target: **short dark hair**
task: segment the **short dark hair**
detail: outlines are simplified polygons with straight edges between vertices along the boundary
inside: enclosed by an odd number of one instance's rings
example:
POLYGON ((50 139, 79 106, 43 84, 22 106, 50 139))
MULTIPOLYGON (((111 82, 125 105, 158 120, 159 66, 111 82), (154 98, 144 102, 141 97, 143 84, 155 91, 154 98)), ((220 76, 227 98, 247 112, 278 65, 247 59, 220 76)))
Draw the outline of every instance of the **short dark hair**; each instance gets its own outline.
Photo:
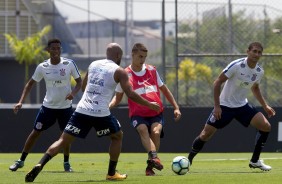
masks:
POLYGON ((61 44, 61 41, 60 40, 56 38, 53 38, 48 41, 48 46, 49 48, 52 43, 57 43, 61 44))
POLYGON ((133 47, 132 48, 132 53, 135 53, 139 51, 148 52, 148 51, 144 44, 140 43, 135 43, 133 47))
POLYGON ((248 49, 249 50, 250 50, 255 46, 260 47, 262 50, 263 52, 263 47, 261 43, 259 42, 253 42, 249 44, 248 49))

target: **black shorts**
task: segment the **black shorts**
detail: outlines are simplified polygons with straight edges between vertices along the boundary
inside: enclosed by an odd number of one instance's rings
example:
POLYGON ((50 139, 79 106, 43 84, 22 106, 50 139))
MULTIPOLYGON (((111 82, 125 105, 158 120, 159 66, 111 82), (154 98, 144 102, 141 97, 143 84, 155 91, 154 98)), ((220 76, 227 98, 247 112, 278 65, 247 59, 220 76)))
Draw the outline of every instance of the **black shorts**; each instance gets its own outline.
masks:
POLYGON ((151 125, 154 123, 158 123, 162 125, 161 139, 163 136, 164 138, 164 118, 162 113, 156 116, 150 117, 133 116, 131 118, 131 125, 135 128, 136 128, 141 124, 145 124, 148 128, 149 134, 151 130, 151 125))
POLYGON ((94 127, 96 131, 96 133, 98 137, 107 136, 111 134, 113 134, 121 130, 121 126, 118 120, 112 115, 111 115, 104 117, 96 117, 83 114, 76 112, 74 112, 65 128, 64 132, 65 132, 72 135, 76 137, 85 138, 91 129, 94 127))
POLYGON ((34 129, 38 131, 41 131, 46 130, 56 123, 57 120, 61 131, 63 131, 71 116, 73 112, 73 111, 72 107, 65 109, 53 109, 42 106, 41 106, 34 123, 34 129))
POLYGON ((209 117, 206 123, 218 129, 224 128, 226 126, 234 119, 235 119, 239 122, 245 127, 247 127, 249 126, 252 119, 258 112, 256 108, 248 104, 244 105, 244 106, 236 108, 230 108, 225 106, 221 106, 222 111, 221 118, 222 119, 216 120, 215 119, 213 115, 213 110, 209 117))

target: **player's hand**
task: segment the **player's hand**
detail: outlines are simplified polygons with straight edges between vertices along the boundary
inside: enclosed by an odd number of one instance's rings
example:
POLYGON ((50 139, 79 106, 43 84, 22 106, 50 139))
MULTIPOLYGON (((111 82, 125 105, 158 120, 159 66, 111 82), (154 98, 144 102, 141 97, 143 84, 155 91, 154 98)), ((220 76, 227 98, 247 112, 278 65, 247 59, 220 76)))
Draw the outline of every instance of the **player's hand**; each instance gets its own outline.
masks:
POLYGON ((181 113, 179 109, 175 109, 174 112, 174 119, 177 123, 179 121, 181 117, 181 113))
POLYGON ((275 110, 271 107, 267 105, 264 107, 264 109, 268 115, 268 119, 269 118, 275 115, 276 114, 275 110))
POLYGON ((154 110, 158 112, 160 111, 160 105, 156 102, 150 102, 149 108, 152 110, 154 110))
POLYGON ((14 110, 14 114, 17 114, 18 112, 21 108, 22 107, 22 103, 17 103, 14 107, 13 112, 14 110))
POLYGON ((214 107, 213 115, 217 121, 218 120, 221 119, 222 109, 219 107, 221 106, 217 107, 214 107))
POLYGON ((66 100, 73 100, 73 98, 74 98, 72 94, 68 94, 65 99, 66 100))

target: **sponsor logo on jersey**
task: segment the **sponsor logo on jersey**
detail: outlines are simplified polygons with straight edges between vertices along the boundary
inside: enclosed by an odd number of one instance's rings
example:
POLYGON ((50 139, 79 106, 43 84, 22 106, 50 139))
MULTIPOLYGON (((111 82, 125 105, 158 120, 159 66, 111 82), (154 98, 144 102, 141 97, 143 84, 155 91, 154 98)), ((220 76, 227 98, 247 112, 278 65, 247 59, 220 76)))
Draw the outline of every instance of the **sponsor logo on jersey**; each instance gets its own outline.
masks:
POLYGON ((53 83, 53 87, 56 87, 58 83, 59 84, 62 84, 62 81, 54 81, 53 83))
POLYGON ((98 68, 94 68, 92 69, 94 73, 101 73, 102 74, 107 73, 107 69, 98 68))
POLYGON ((96 91, 88 91, 86 92, 94 95, 101 95, 101 93, 96 91))
POLYGON ((257 76, 257 74, 253 74, 253 76, 251 78, 252 81, 255 81, 257 76))
POLYGON ((108 129, 100 130, 96 132, 98 136, 106 135, 110 133, 109 127, 108 129))
POLYGON ((255 70, 257 70, 257 72, 261 72, 261 69, 259 67, 255 70))
POLYGON ((142 82, 138 81, 140 80, 137 81, 138 85, 145 85, 149 79, 147 79, 142 82))
POLYGON ((98 105, 98 101, 94 101, 89 99, 84 99, 85 101, 92 104, 92 103, 96 105, 98 105))
POLYGON ((242 67, 240 68, 245 68, 245 64, 243 63, 242 62, 240 66, 242 67))
POLYGON ((65 69, 60 69, 60 74, 61 76, 65 76, 66 74, 65 69))
POLYGON ((63 63, 64 65, 68 65, 70 63, 68 61, 64 61, 63 63))
POLYGON ((81 129, 78 128, 72 125, 68 124, 67 125, 65 128, 66 131, 67 129, 67 131, 77 135, 80 133, 81 129))
POLYGON ((37 122, 36 125, 37 130, 38 129, 42 129, 43 125, 41 122, 37 122))
POLYGON ((243 87, 245 87, 249 85, 249 82, 241 82, 240 86, 243 87))
POLYGON ((104 86, 104 79, 98 78, 93 78, 95 79, 90 79, 90 81, 88 81, 92 84, 100 86, 104 86))

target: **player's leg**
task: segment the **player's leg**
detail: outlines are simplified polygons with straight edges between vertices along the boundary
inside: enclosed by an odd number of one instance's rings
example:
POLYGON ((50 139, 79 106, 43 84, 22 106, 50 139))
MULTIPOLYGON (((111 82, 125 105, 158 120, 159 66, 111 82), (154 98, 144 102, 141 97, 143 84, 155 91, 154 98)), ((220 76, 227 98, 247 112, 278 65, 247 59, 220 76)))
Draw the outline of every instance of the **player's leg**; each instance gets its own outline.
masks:
POLYGON ((156 149, 156 151, 158 151, 160 147, 160 137, 162 129, 162 123, 161 125, 158 121, 157 123, 153 123, 151 127, 150 136, 150 137, 154 144, 156 149))
POLYGON ((75 138, 74 136, 64 132, 59 139, 60 140, 55 141, 48 149, 44 155, 38 163, 38 164, 34 166, 32 170, 28 172, 25 178, 25 181, 28 182, 33 182, 34 180, 41 171, 46 164, 63 149, 63 148, 72 143, 75 138))
POLYGON ((217 130, 216 128, 208 124, 205 124, 205 125, 199 136, 197 136, 193 142, 191 151, 190 152, 188 156, 188 158, 191 166, 194 158, 202 149, 204 145, 214 134, 217 130))
POLYGON ((8 168, 12 171, 17 171, 17 169, 22 168, 24 166, 24 162, 26 158, 28 155, 28 154, 36 142, 41 133, 41 132, 34 129, 33 128, 32 132, 31 132, 26 140, 25 145, 24 143, 24 148, 23 148, 21 156, 19 160, 15 161, 15 163, 8 168))
MULTIPOLYGON (((109 148, 109 153, 110 157, 108 169, 108 172, 106 176, 106 180, 123 180, 127 178, 127 174, 121 174, 116 171, 116 169, 118 161, 121 151, 122 147, 123 133, 121 129, 121 126, 118 121, 114 116, 111 115, 107 117, 103 117, 102 123, 100 119, 100 126, 96 124, 94 124, 96 131, 101 132, 100 130, 110 130, 110 136, 111 142, 109 148)), ((102 136, 106 136, 109 134, 107 133, 103 134, 96 134, 102 136)))
POLYGON ((123 132, 121 130, 114 134, 111 134, 110 136, 111 142, 109 148, 110 162, 109 160, 108 175, 110 176, 114 176, 116 173, 116 168, 121 151, 122 146, 123 132))
POLYGON ((250 124, 255 127, 258 131, 256 137, 256 141, 255 146, 251 160, 249 164, 250 167, 253 168, 259 168, 262 170, 267 171, 271 170, 271 166, 264 164, 262 160, 259 160, 260 155, 263 148, 267 140, 269 133, 271 130, 271 126, 267 119, 265 117, 261 112, 258 112, 252 119, 250 124))
MULTIPOLYGON (((61 131, 63 131, 65 128, 73 112, 73 110, 71 106, 70 108, 64 109, 58 109, 57 111, 58 123, 61 131)), ((73 170, 71 166, 69 161, 71 145, 67 145, 64 149, 63 151, 64 161, 63 163, 64 169, 67 172, 73 172, 73 170)))
POLYGON ((231 108, 224 106, 220 106, 222 111, 220 119, 216 119, 213 114, 213 110, 207 120, 205 125, 199 136, 195 138, 194 142, 193 140, 192 148, 188 156, 189 162, 190 160, 190 165, 192 165, 193 158, 201 151, 205 143, 209 140, 210 140, 217 130, 217 129, 221 129, 228 125, 234 118, 236 114, 236 109, 231 108))
POLYGON ((54 124, 56 120, 56 118, 52 110, 43 106, 41 106, 41 107, 39 110, 35 120, 33 130, 28 137, 25 143, 22 153, 21 158, 12 165, 11 165, 9 169, 12 171, 16 171, 18 168, 22 168, 24 166, 24 162, 28 154, 31 150, 34 145, 37 141, 40 136, 42 131, 46 130, 54 124))
POLYGON ((60 151, 68 145, 70 145, 76 137, 85 138, 91 129, 92 127, 90 123, 92 119, 89 119, 89 116, 78 113, 74 113, 71 117, 67 125, 66 126, 64 131, 58 140, 51 145, 36 166, 34 166, 32 170, 28 172, 25 178, 25 182, 30 182, 34 181, 34 180, 43 168, 48 161, 53 157, 60 151))
MULTIPOLYGON (((138 133, 142 144, 148 154, 147 166, 145 170, 145 174, 148 176, 154 176, 155 174, 153 170, 153 163, 151 162, 152 158, 156 158, 157 156, 157 151, 156 147, 154 143, 150 137, 149 131, 147 125, 145 124, 139 124, 136 128, 136 130, 138 133)), ((141 120, 138 121, 141 122, 141 120)))
POLYGON ((156 169, 161 170, 163 169, 163 165, 162 165, 160 160, 157 154, 158 151, 160 147, 160 138, 163 126, 159 123, 161 122, 156 122, 152 124, 150 128, 150 138, 153 143, 154 147, 155 147, 156 151, 149 151, 148 156, 148 164, 146 170, 146 175, 150 175, 150 171, 153 176, 154 174, 154 173, 151 167, 156 168, 156 169), (150 169, 151 168, 151 171, 150 169))

